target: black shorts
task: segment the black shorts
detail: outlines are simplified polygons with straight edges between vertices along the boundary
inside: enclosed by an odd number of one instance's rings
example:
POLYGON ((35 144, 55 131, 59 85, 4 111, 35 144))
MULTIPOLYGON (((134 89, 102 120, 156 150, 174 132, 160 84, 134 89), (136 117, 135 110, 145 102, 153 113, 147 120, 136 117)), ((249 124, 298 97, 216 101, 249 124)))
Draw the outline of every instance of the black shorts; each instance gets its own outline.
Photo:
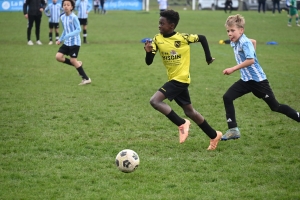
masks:
POLYGON ((52 29, 53 28, 58 29, 59 27, 59 23, 55 23, 49 22, 49 28, 52 29))
POLYGON ((79 53, 80 46, 67 46, 64 44, 59 48, 58 52, 59 52, 65 55, 69 55, 72 58, 77 58, 79 53))
POLYGON ((251 80, 246 82, 240 79, 236 82, 228 89, 226 93, 234 99, 235 99, 244 95, 251 92, 258 98, 267 98, 265 97, 275 98, 274 94, 269 84, 268 80, 265 80, 258 82, 251 80))
POLYGON ((88 19, 86 18, 79 18, 80 25, 87 25, 88 23, 88 19))
POLYGON ((159 90, 161 92, 165 95, 165 97, 169 99, 171 101, 174 99, 179 106, 192 104, 191 103, 190 97, 188 89, 189 84, 185 83, 183 83, 173 80, 170 81, 165 83, 159 90))

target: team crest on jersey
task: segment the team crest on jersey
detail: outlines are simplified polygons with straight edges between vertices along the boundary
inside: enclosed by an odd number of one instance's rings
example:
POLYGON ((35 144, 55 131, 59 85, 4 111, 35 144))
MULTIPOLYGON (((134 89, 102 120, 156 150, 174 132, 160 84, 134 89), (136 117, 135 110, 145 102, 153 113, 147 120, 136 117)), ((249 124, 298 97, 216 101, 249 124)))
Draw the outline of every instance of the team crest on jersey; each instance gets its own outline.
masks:
POLYGON ((178 48, 181 46, 181 41, 175 41, 174 44, 175 47, 178 48))

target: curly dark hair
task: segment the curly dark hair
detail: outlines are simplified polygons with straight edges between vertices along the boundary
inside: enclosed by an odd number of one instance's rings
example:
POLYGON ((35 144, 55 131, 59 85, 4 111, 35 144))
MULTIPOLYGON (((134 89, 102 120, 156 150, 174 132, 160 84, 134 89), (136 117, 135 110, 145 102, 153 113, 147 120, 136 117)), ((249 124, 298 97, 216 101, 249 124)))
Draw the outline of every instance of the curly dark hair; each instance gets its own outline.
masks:
POLYGON ((161 12, 160 11, 160 16, 166 18, 169 23, 173 23, 175 24, 175 28, 174 26, 175 29, 179 21, 180 17, 179 18, 179 13, 173 10, 166 10, 161 12))
POLYGON ((73 8, 72 11, 74 10, 75 6, 75 1, 73 0, 63 0, 62 3, 62 8, 65 1, 69 1, 71 4, 73 8))

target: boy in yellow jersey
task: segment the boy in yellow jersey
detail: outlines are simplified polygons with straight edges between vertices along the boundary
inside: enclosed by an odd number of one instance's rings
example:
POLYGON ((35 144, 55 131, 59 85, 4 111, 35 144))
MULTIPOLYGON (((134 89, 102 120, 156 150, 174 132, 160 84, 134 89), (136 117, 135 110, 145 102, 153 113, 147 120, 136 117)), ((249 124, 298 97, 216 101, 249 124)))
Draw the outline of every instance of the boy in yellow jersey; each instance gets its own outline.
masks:
POLYGON ((202 115, 195 110, 192 106, 188 89, 190 82, 190 75, 189 71, 190 65, 190 48, 189 44, 199 42, 202 44, 204 50, 207 64, 211 64, 215 59, 211 57, 209 47, 205 36, 201 35, 181 33, 174 31, 179 21, 179 16, 178 12, 171 10, 167 10, 160 13, 159 28, 160 33, 154 36, 153 41, 146 41, 145 46, 146 56, 145 60, 147 65, 152 64, 155 55, 159 51, 166 69, 167 69, 168 81, 151 97, 150 102, 153 108, 164 114, 167 118, 179 127, 179 139, 180 143, 184 142, 188 136, 190 121, 182 118, 177 115, 168 104, 162 102, 166 99, 173 100, 184 110, 185 115, 193 120, 207 135, 210 139, 210 144, 207 150, 212 150, 216 149, 218 142, 222 136, 221 131, 215 131, 207 122, 202 115))

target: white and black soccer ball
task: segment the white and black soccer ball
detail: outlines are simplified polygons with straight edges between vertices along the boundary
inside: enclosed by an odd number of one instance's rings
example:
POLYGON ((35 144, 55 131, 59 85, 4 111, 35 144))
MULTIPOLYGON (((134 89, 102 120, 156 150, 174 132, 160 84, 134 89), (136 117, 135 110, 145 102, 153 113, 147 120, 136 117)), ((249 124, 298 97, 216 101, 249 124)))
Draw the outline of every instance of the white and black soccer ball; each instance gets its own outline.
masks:
POLYGON ((117 154, 115 162, 116 162, 116 165, 120 171, 127 173, 133 172, 139 166, 140 160, 138 155, 135 151, 128 149, 124 149, 117 154))

